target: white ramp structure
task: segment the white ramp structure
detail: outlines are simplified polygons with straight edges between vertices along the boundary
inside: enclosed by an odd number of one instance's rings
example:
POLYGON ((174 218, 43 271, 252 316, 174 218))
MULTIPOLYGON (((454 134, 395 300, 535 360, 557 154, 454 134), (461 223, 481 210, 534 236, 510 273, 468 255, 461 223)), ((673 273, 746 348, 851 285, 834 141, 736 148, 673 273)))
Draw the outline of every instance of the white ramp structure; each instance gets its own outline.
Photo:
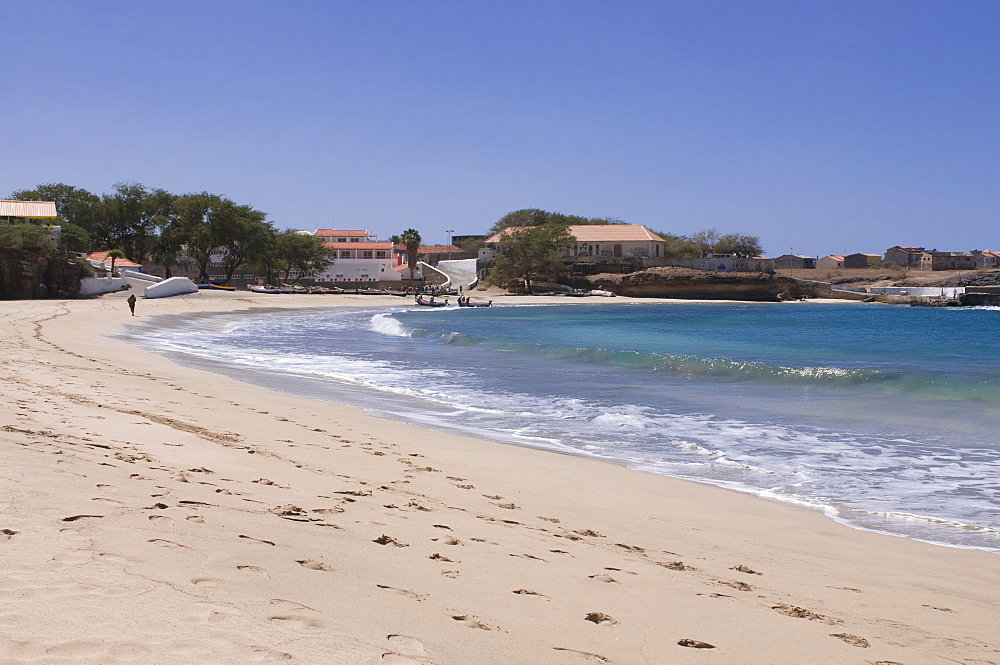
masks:
POLYGON ((145 298, 156 298, 180 295, 198 292, 198 287, 191 279, 184 277, 173 277, 151 285, 145 288, 145 298))

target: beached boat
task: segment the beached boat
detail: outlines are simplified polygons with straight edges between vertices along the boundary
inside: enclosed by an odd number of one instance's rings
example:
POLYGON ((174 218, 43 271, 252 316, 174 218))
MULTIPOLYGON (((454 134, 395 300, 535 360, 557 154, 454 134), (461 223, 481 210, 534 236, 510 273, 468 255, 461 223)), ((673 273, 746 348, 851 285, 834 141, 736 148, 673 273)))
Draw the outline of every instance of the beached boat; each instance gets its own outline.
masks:
POLYGON ((210 290, 231 291, 235 291, 237 287, 232 286, 209 283, 202 284, 197 284, 198 289, 210 290))
POLYGON ((431 300, 425 300, 422 295, 415 295, 415 304, 420 306, 431 307, 444 307, 448 305, 448 301, 439 302, 434 300, 432 295, 431 300))
POLYGON ((277 294, 290 294, 294 292, 292 289, 285 289, 264 285, 251 285, 247 288, 252 292, 256 293, 277 294))

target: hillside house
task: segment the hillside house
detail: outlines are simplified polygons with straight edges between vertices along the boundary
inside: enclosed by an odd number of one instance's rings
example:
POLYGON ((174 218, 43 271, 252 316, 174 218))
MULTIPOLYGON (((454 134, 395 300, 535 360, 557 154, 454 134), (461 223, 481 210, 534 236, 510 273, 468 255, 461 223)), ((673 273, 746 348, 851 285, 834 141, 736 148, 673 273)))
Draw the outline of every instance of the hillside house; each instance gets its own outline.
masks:
POLYGON ((868 253, 857 253, 849 255, 845 255, 843 265, 844 269, 860 269, 869 268, 881 262, 882 258, 880 255, 868 253))
POLYGON ((903 267, 910 267, 919 268, 921 264, 922 256, 925 250, 923 247, 901 246, 895 246, 886 250, 884 254, 884 260, 903 267))
POLYGON ((971 270, 976 268, 976 261, 972 254, 961 252, 941 252, 934 250, 929 250, 922 253, 920 268, 922 270, 971 270))
POLYGON ((818 269, 825 270, 835 270, 844 268, 845 255, 828 255, 817 260, 816 265, 818 269))
MULTIPOLYGON (((611 224, 607 225, 572 225, 567 228, 576 241, 561 248, 567 262, 608 262, 636 260, 663 260, 664 240, 644 226, 629 224, 611 224)), ((517 230, 522 227, 509 227, 487 239, 484 247, 480 250, 479 259, 488 261, 492 259, 503 236, 517 230)))
POLYGON ((816 269, 816 258, 805 255, 786 254, 774 259, 774 267, 777 269, 816 269))
POLYGON ((1000 252, 987 249, 982 251, 976 250, 969 252, 974 258, 977 269, 987 269, 987 270, 1000 268, 1000 252))
MULTIPOLYGON (((97 251, 89 254, 87 258, 93 266, 95 262, 104 266, 106 272, 111 273, 112 260, 108 255, 108 251, 97 251)), ((114 261, 114 267, 116 271, 128 270, 135 272, 142 272, 142 264, 136 263, 127 259, 119 258, 114 261)))

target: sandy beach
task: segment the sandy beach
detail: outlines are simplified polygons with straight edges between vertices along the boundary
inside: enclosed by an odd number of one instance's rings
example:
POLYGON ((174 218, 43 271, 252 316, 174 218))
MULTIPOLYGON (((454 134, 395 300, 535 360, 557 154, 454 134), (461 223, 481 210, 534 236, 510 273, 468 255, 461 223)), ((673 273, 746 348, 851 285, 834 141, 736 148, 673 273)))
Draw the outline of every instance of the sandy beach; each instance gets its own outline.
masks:
POLYGON ((122 326, 162 314, 241 310, 259 307, 385 306, 383 297, 203 294, 139 302, 132 318, 122 293, 92 300, 4 302, 0 414, 0 663, 41 663, 568 664, 868 664, 1000 663, 1000 556, 847 529, 820 514, 705 485, 639 473, 616 465, 440 433, 371 417, 356 408, 271 392, 212 373, 191 369, 106 336, 122 326))

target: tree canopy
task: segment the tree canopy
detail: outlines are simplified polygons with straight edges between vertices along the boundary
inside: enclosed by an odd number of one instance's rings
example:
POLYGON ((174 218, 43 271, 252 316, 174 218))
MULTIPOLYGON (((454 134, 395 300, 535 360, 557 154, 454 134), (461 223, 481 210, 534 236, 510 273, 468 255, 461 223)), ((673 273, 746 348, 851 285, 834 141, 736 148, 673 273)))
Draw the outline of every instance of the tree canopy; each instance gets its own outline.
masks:
POLYGON ((523 280, 528 294, 532 293, 532 283, 542 277, 554 278, 563 273, 566 265, 562 247, 575 241, 565 224, 546 223, 544 224, 517 228, 503 235, 499 241, 497 251, 490 270, 490 282, 498 285, 516 279, 523 280))
POLYGON ((676 258, 699 258, 708 253, 719 255, 757 256, 763 252, 759 237, 735 233, 727 234, 721 234, 716 228, 710 228, 687 236, 658 232, 659 236, 665 240, 664 256, 676 258))
POLYGON ((556 212, 551 212, 539 209, 522 209, 507 213, 496 222, 487 235, 493 235, 509 227, 530 227, 548 224, 565 226, 578 225, 591 225, 624 224, 623 220, 614 218, 598 217, 590 218, 574 215, 568 215, 556 212))

